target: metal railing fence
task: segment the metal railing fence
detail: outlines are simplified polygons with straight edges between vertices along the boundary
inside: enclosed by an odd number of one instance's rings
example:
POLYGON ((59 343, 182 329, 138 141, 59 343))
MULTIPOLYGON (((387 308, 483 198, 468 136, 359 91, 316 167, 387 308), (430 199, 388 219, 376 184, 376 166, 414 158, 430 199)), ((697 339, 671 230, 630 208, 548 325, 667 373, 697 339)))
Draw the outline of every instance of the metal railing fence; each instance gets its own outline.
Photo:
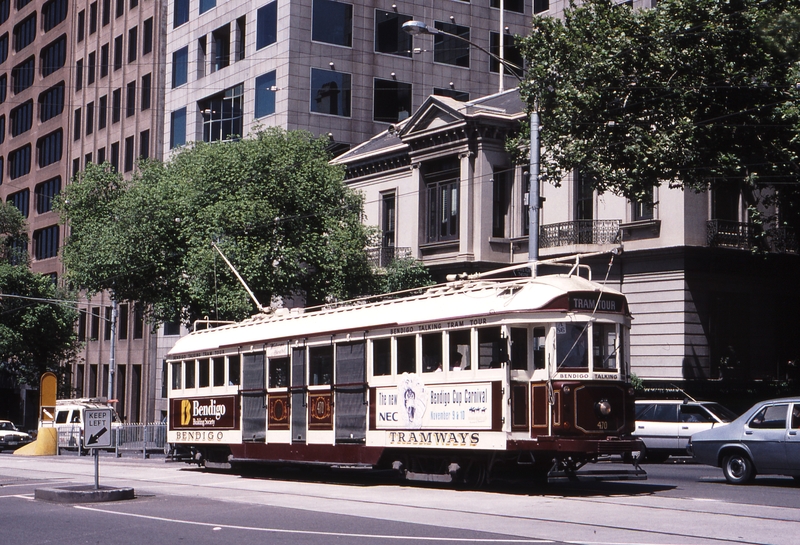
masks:
POLYGON ((371 266, 376 267, 385 268, 393 261, 397 259, 402 259, 411 257, 411 248, 405 247, 384 246, 382 247, 375 247, 366 249, 368 260, 371 266))
POLYGON ((752 250, 757 247, 770 253, 797 254, 800 250, 796 231, 790 227, 781 227, 754 225, 755 224, 714 219, 707 222, 707 238, 708 246, 752 250))
POLYGON ((544 225, 540 227, 540 235, 539 239, 541 248, 547 248, 585 244, 615 244, 620 242, 620 220, 575 220, 573 221, 544 225))
MULTIPOLYGON (((135 423, 133 424, 114 424, 112 428, 112 448, 118 457, 122 455, 122 452, 129 451, 141 452, 143 457, 147 457, 152 452, 164 452, 166 443, 166 423, 153 423, 147 424, 135 423)), ((86 451, 82 445, 82 426, 78 425, 58 426, 58 449, 77 450, 82 453, 86 451)))

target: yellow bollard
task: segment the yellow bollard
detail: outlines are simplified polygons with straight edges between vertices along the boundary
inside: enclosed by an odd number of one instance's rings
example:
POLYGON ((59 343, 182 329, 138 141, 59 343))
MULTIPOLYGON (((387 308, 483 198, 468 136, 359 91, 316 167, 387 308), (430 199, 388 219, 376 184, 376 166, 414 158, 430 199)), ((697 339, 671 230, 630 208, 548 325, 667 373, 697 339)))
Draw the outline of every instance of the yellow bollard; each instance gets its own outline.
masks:
POLYGON ((44 428, 39 428, 36 441, 19 448, 13 453, 14 455, 29 456, 49 456, 57 454, 57 429, 53 427, 48 427, 44 428))

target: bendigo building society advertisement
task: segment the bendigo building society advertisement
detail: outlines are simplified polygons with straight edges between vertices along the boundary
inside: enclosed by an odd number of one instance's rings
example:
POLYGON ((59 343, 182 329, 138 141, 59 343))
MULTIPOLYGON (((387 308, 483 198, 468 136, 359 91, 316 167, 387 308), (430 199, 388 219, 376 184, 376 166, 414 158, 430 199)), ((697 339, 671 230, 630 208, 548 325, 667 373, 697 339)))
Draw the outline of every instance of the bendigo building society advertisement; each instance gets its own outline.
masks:
POLYGON ((238 429, 238 420, 236 396, 217 396, 213 397, 186 399, 171 399, 171 429, 201 429, 224 430, 238 429))

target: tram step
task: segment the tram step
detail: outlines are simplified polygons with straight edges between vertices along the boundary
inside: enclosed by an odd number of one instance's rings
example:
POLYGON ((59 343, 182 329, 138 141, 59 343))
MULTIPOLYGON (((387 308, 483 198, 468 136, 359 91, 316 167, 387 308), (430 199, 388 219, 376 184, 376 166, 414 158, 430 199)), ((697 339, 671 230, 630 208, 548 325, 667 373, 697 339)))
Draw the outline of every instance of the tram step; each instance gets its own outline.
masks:
POLYGON ((449 474, 440 474, 418 473, 408 471, 405 475, 405 479, 413 481, 436 482, 448 483, 452 482, 452 476, 449 474))
POLYGON ((227 462, 214 462, 206 460, 204 463, 204 467, 211 469, 231 469, 231 464, 227 462))

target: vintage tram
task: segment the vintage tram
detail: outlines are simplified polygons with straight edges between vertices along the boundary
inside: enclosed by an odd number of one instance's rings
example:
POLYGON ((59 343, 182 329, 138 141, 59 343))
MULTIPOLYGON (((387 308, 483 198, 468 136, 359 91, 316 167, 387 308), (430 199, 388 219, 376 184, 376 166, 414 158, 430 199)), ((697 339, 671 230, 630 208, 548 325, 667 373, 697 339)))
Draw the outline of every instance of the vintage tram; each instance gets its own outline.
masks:
MULTIPOLYGON (((168 442, 191 453, 190 460, 204 465, 266 462, 351 467, 394 468, 410 479, 441 480, 478 484, 494 474, 569 477, 586 464, 611 454, 627 460, 641 445, 631 434, 634 428, 634 391, 630 384, 629 341, 630 317, 625 296, 579 274, 579 266, 564 274, 498 279, 462 279, 431 287, 410 296, 357 301, 312 309, 278 309, 238 323, 197 330, 180 339, 167 356, 169 391, 168 442)), ((609 463, 610 470, 589 472, 612 478, 646 478, 636 463, 631 467, 609 463)))

